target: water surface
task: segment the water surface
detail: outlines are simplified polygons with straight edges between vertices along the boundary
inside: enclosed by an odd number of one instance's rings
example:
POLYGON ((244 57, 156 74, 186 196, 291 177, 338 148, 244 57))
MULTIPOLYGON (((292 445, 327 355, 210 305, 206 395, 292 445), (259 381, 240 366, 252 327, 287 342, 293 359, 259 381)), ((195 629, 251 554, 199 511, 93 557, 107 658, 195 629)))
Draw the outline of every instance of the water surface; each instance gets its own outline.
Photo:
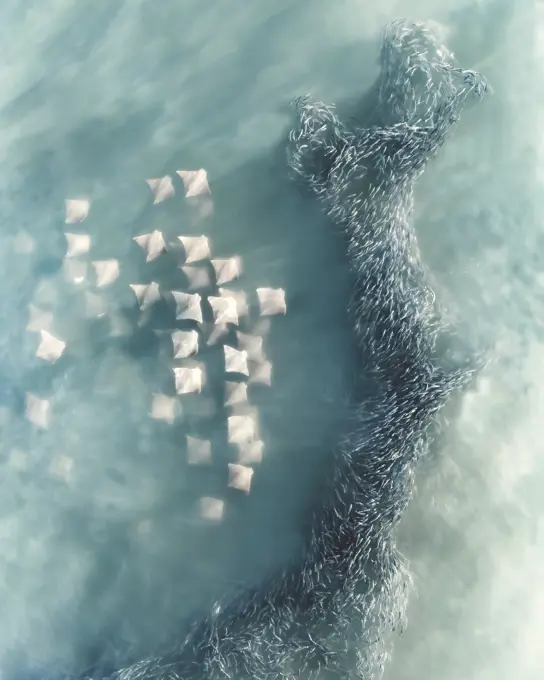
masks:
POLYGON ((379 29, 397 15, 441 21, 462 64, 482 69, 493 85, 495 96, 467 113, 450 143, 424 177, 417 195, 418 234, 441 294, 465 325, 467 337, 490 348, 491 366, 451 415, 437 451, 421 467, 417 495, 399 531, 399 541, 412 566, 415 586, 406 632, 396 641, 387 679, 540 678, 544 596, 540 581, 543 552, 539 492, 544 477, 540 440, 543 295, 537 103, 541 81, 530 46, 539 20, 530 2, 426 0, 372 2, 360 0, 206 4, 190 0, 96 2, 57 0, 34 3, 6 0, 0 12, 2 30, 0 176, 1 262, 2 482, 0 502, 0 665, 8 675, 30 666, 77 665, 114 649, 143 653, 174 633, 177 623, 198 607, 281 564, 296 547, 306 507, 314 499, 324 459, 339 429, 353 376, 349 329, 343 314, 347 287, 342 249, 319 214, 286 180, 282 146, 289 121, 286 105, 292 96, 307 92, 341 104, 356 101, 376 77, 379 29), (248 496, 227 487, 228 448, 222 418, 171 426, 148 419, 150 394, 165 389, 169 366, 152 334, 142 334, 132 343, 104 343, 101 325, 88 327, 80 299, 64 281, 60 267, 66 250, 63 199, 81 195, 91 198, 93 208, 81 229, 93 237, 93 259, 118 258, 123 269, 111 303, 131 306, 129 283, 166 275, 161 262, 147 266, 131 237, 157 228, 169 234, 208 234, 216 257, 242 256, 245 267, 239 286, 250 293, 259 286, 284 287, 288 295, 288 314, 273 320, 264 345, 274 370, 272 387, 254 392, 266 452, 248 496), (214 200, 214 216, 196 220, 180 197, 153 207, 144 179, 201 167, 207 169, 214 200), (74 353, 46 369, 33 356, 27 326, 29 304, 47 301, 74 353), (21 416, 28 390, 49 398, 54 418, 45 432, 29 426, 21 416), (184 440, 190 430, 214 441, 213 465, 199 470, 187 464, 184 440), (223 497, 227 513, 217 526, 195 520, 194 506, 201 496, 223 497), (54 472, 59 456, 74 460, 68 482, 54 472), (25 253, 20 234, 31 235, 35 249, 25 253))

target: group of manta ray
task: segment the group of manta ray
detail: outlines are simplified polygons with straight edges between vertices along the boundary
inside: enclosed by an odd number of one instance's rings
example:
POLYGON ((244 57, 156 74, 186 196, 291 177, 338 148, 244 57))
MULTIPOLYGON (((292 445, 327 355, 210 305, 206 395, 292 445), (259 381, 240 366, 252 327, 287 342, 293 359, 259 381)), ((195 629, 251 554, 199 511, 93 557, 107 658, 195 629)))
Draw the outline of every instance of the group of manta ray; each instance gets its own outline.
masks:
POLYGON ((351 296, 347 304, 357 348, 357 374, 365 384, 363 400, 352 399, 349 428, 330 455, 327 488, 312 511, 307 534, 298 556, 264 581, 187 622, 174 648, 115 669, 93 668, 77 676, 91 680, 250 680, 379 678, 383 673, 396 633, 404 626, 410 574, 395 545, 395 530, 412 495, 415 468, 429 444, 431 428, 443 406, 472 379, 480 363, 457 365, 440 360, 439 339, 456 333, 441 313, 418 250, 413 221, 414 188, 421 174, 454 130, 464 108, 483 98, 489 89, 483 76, 459 66, 432 26, 424 23, 399 20, 387 25, 383 35, 371 128, 359 120, 341 121, 334 108, 305 95, 291 103, 295 121, 287 142, 285 171, 293 176, 293 189, 318 202, 333 228, 342 235, 351 279, 351 296))

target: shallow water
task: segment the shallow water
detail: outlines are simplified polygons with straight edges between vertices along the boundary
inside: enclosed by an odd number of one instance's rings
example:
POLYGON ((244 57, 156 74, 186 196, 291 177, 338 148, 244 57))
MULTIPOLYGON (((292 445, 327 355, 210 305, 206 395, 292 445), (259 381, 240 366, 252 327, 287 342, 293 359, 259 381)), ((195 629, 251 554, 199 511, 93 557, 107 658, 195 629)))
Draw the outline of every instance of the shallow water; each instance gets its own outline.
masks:
MULTIPOLYGON (((321 463, 340 429, 351 382, 349 329, 344 318, 346 283, 342 250, 317 212, 287 183, 281 145, 289 122, 286 104, 292 96, 309 91, 330 101, 354 101, 370 86, 377 71, 378 30, 398 15, 441 21, 462 64, 482 69, 493 85, 494 96, 466 114, 455 136, 422 181, 416 202, 421 247, 443 296, 466 325, 467 336, 490 349, 491 365, 449 420, 438 449, 421 467, 417 494, 399 531, 399 542, 411 563, 415 584, 406 632, 396 640, 387 680, 457 677, 531 680, 540 676, 544 597, 540 581, 544 551, 538 490, 544 480, 539 430, 544 404, 541 383, 543 301, 536 102, 542 89, 530 43, 539 20, 530 2, 384 1, 378 8, 368 0, 239 3, 229 0, 212 7, 189 0, 102 2, 58 0, 31 4, 6 0, 0 12, 3 52, 0 93, 0 217, 2 226, 0 332, 2 493, 0 499, 0 666, 8 677, 30 668, 83 665, 99 654, 143 653, 174 634, 178 620, 283 562, 296 546, 304 513, 316 491, 321 463), (215 257, 241 256, 245 267, 237 286, 252 296, 258 286, 283 287, 287 293, 287 315, 272 318, 263 346, 273 368, 272 386, 255 388, 250 397, 258 411, 264 450, 248 495, 228 487, 228 463, 236 459, 226 440, 224 412, 204 419, 205 395, 185 402, 187 417, 171 426, 148 417, 152 393, 168 391, 171 362, 154 333, 132 327, 128 340, 109 340, 108 318, 135 303, 128 284, 168 279, 168 258, 149 264, 132 238, 156 229, 172 236, 206 233, 215 257), (91 199, 90 216, 71 230, 92 235, 91 260, 118 258, 122 274, 108 293, 107 318, 90 322, 84 292, 65 281, 61 267, 66 249, 63 199, 80 196, 91 199), (154 206, 144 179, 202 167, 207 170, 213 197, 213 217, 190 212, 178 182, 176 197, 154 206), (37 361, 27 325, 30 304, 52 307, 56 334, 67 341, 67 353, 53 368, 37 361), (23 417, 27 392, 49 399, 52 417, 46 430, 31 426, 23 417), (186 434, 213 441, 212 463, 204 468, 187 464, 186 434), (226 513, 218 524, 201 519, 196 509, 202 496, 223 499, 226 513)), ((208 352, 212 384, 217 383, 217 353, 208 352)))

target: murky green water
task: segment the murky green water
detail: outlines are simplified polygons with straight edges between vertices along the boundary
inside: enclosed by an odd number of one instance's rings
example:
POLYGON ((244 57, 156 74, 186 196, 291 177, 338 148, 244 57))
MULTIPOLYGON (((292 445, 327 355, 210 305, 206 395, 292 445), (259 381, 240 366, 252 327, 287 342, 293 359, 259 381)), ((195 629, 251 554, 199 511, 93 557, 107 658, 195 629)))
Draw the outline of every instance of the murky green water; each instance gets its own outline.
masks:
MULTIPOLYGON (((1 284, 2 468, 0 506, 0 665, 10 671, 31 664, 82 663, 106 644, 145 651, 176 630, 176 624, 193 610, 282 562, 296 545, 305 509, 314 497, 322 462, 340 426, 351 383, 350 335, 344 319, 345 269, 341 248, 313 206, 307 204, 286 180, 281 145, 288 124, 287 101, 307 90, 333 102, 357 99, 377 73, 378 30, 398 15, 442 21, 461 63, 483 70, 493 85, 495 96, 467 113, 455 137, 423 180, 416 200, 421 247, 442 291, 478 341, 489 345, 492 363, 449 421, 440 450, 422 466, 417 494, 398 536, 412 565, 415 585, 407 631, 397 641, 387 680, 476 678, 531 680, 540 676, 544 602, 541 584, 543 552, 540 489, 544 476, 540 438, 543 297, 536 106, 540 78, 531 45, 539 20, 530 2, 384 1, 357 0, 208 4, 187 0, 101 2, 58 0, 32 4, 5 0, 1 16, 0 155, 1 284), (272 386, 252 388, 250 399, 258 412, 264 452, 248 495, 228 486, 228 464, 236 460, 228 444, 224 411, 207 416, 205 396, 184 399, 186 418, 171 424, 148 418, 153 393, 168 392, 171 362, 154 332, 134 329, 128 340, 108 340, 108 318, 135 304, 128 284, 170 279, 168 256, 148 265, 132 237, 158 229, 169 236, 207 234, 215 258, 241 256, 245 268, 236 286, 252 296, 259 285, 287 290, 288 314, 272 318, 263 348, 272 365, 272 386), (71 230, 92 236, 91 260, 118 259, 121 277, 104 296, 109 313, 91 324, 84 287, 68 284, 60 267, 65 251, 64 199, 79 196, 91 199, 89 218, 71 230), (199 216, 187 206, 178 182, 176 197, 153 207, 145 179, 201 167, 207 170, 213 197, 213 215, 199 216), (37 362, 27 324, 30 303, 52 309, 56 333, 68 342, 66 355, 52 367, 37 362), (31 426, 23 416, 28 392, 50 401, 51 416, 46 430, 31 426), (212 440, 212 462, 205 467, 187 464, 186 434, 212 440), (202 496, 224 501, 224 518, 216 524, 198 517, 202 496)), ((220 383, 216 353, 205 354, 212 384, 220 383)))

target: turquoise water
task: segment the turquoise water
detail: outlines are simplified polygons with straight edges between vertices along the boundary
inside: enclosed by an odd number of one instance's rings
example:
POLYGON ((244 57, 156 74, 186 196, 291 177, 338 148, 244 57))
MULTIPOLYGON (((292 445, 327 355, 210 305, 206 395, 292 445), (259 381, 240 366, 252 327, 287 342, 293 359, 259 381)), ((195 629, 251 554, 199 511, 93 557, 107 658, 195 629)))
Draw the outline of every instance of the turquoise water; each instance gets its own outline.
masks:
MULTIPOLYGON (((542 89, 531 42, 540 23, 531 2, 368 1, 225 3, 51 0, 39 3, 5 2, 0 12, 2 52, 0 90, 0 217, 4 245, 0 254, 2 481, 0 501, 0 665, 8 673, 26 665, 79 664, 107 645, 145 653, 174 632, 178 621, 197 608, 280 565, 296 546, 305 509, 315 496, 321 466, 341 423, 351 384, 349 331, 344 318, 346 283, 342 250, 323 221, 286 180, 281 145, 289 123, 286 105, 292 96, 307 92, 340 103, 356 101, 376 77, 379 29, 398 15, 440 21, 462 64, 483 70, 494 88, 494 96, 466 114, 455 137, 423 179, 416 202, 421 247, 441 292, 478 342, 487 344, 492 360, 483 377, 450 417, 438 451, 421 467, 417 495, 399 531, 399 542, 412 565, 414 584, 407 630, 395 643, 387 680, 458 677, 531 680, 540 676, 544 602, 541 585, 543 550, 539 492, 544 476, 541 451, 542 277, 537 100, 542 89), (273 369, 272 386, 255 389, 251 398, 259 413, 264 452, 248 495, 228 487, 228 463, 233 461, 222 416, 202 418, 207 401, 185 400, 187 419, 173 425, 148 418, 152 393, 166 391, 171 363, 156 335, 130 327, 132 341, 107 341, 109 319, 135 304, 128 284, 169 279, 168 258, 149 264, 131 238, 158 229, 169 236, 207 234, 215 257, 242 256, 244 267, 238 286, 251 296, 259 285, 287 290, 287 315, 272 318, 263 346, 273 369), (91 235, 93 260, 117 258, 122 275, 106 295, 107 318, 90 323, 84 292, 65 282, 62 265, 68 229, 91 235), (214 216, 198 217, 184 203, 180 182, 175 197, 153 207, 145 179, 201 167, 207 170, 213 197, 214 216), (29 304, 51 308, 59 336, 68 343, 66 355, 52 367, 35 360, 35 335, 26 330, 29 304), (213 441, 212 465, 201 468, 188 465, 184 440, 188 433, 213 441), (46 430, 31 426, 23 416, 28 392, 50 401, 51 417, 46 430), (80 196, 91 199, 89 218, 75 228, 64 225, 64 199, 80 196), (226 510, 220 523, 206 522, 195 511, 201 497, 220 497, 226 510)), ((209 353, 211 383, 222 380, 209 353)))

